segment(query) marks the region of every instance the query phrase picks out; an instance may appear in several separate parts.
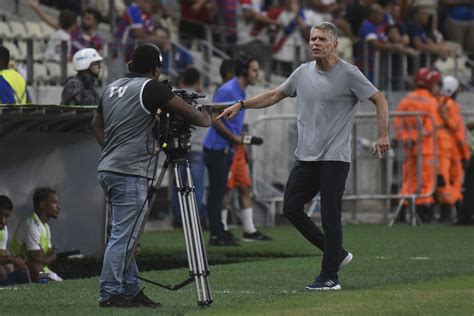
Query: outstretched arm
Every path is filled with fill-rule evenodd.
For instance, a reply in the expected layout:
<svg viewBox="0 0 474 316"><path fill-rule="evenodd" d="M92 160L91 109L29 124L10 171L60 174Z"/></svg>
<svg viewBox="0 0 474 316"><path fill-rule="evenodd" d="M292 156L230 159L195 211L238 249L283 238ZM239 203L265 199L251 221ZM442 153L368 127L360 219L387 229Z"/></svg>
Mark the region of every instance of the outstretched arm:
<svg viewBox="0 0 474 316"><path fill-rule="evenodd" d="M273 90L264 92L252 98L245 101L244 104L245 109L249 109L253 108L255 109L268 107L278 102L287 97L287 95L282 91L280 87ZM226 109L225 109L223 113L219 115L216 119L223 118L230 119L235 116L242 107L242 103L238 102Z"/></svg>
<svg viewBox="0 0 474 316"><path fill-rule="evenodd" d="M376 106L378 126L378 138L374 150L374 154L377 158L381 158L383 153L385 153L390 147L390 143L388 133L389 124L388 103L385 97L381 92L377 92L372 96L368 99Z"/></svg>
<svg viewBox="0 0 474 316"><path fill-rule="evenodd" d="M41 7L39 0L29 0L29 4L31 7L40 18L43 21L50 26L56 30L59 29L59 26L55 18L54 18L45 12Z"/></svg>

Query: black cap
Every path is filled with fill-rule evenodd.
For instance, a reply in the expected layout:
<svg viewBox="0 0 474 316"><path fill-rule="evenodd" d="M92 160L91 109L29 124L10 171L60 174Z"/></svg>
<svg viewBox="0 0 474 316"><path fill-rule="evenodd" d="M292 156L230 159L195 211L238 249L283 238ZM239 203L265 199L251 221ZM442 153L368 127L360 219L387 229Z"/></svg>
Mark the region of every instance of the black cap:
<svg viewBox="0 0 474 316"><path fill-rule="evenodd" d="M144 44L135 48L135 49L129 62L129 71L145 74L153 71L156 66L161 67L162 63L162 57L160 49L156 45L150 44Z"/></svg>

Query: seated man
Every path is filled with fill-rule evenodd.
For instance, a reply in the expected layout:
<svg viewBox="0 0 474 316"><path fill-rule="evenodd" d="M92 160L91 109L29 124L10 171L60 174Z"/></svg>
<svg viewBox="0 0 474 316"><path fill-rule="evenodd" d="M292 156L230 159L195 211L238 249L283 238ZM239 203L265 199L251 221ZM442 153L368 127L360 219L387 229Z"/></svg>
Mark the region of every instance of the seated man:
<svg viewBox="0 0 474 316"><path fill-rule="evenodd" d="M63 281L59 276L48 268L51 263L56 260L56 254L52 249L50 228L47 222L52 218L57 218L60 210L58 198L55 191L49 188L44 187L36 189L33 196L34 212L23 220L19 225L15 233L12 244L12 254L19 255L27 257L27 263L32 282L39 282L39 276L40 272L48 273L49 279L56 281Z"/></svg>
<svg viewBox="0 0 474 316"><path fill-rule="evenodd" d="M6 252L6 247L8 239L8 230L6 225L13 210L13 205L10 199L6 195L1 195L0 198L0 286L10 285L22 283L29 283L28 269L25 263L25 259L23 257L13 256L8 256Z"/></svg>

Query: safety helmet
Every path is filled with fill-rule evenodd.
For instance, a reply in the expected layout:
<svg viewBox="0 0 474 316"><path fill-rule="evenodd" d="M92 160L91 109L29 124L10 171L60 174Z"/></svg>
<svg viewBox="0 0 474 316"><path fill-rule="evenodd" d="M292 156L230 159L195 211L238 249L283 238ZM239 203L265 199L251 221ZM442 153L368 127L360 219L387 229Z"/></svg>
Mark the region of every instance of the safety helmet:
<svg viewBox="0 0 474 316"><path fill-rule="evenodd" d="M90 67L91 63L98 61L102 61L103 59L95 49L91 48L86 48L78 51L74 54L72 62L73 62L73 66L74 70L79 71L86 70Z"/></svg>
<svg viewBox="0 0 474 316"><path fill-rule="evenodd" d="M443 78L441 91L441 95L450 97L451 96L458 90L459 86L459 80L452 76L447 76Z"/></svg>
<svg viewBox="0 0 474 316"><path fill-rule="evenodd" d="M415 84L424 88L429 88L433 85L440 82L441 80L441 76L439 72L435 70L431 70L425 67L419 69L416 73L415 78Z"/></svg>

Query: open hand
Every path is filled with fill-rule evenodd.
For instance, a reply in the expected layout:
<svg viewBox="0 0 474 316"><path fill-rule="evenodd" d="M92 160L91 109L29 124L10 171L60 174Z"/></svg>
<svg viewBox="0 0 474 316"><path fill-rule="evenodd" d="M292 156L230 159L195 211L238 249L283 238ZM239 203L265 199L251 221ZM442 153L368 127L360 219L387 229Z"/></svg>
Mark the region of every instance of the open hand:
<svg viewBox="0 0 474 316"><path fill-rule="evenodd" d="M386 152L390 147L390 142L388 136L383 136L385 137L379 137L379 138L375 144L374 147L373 154L376 158L380 159L382 158L382 154Z"/></svg>

